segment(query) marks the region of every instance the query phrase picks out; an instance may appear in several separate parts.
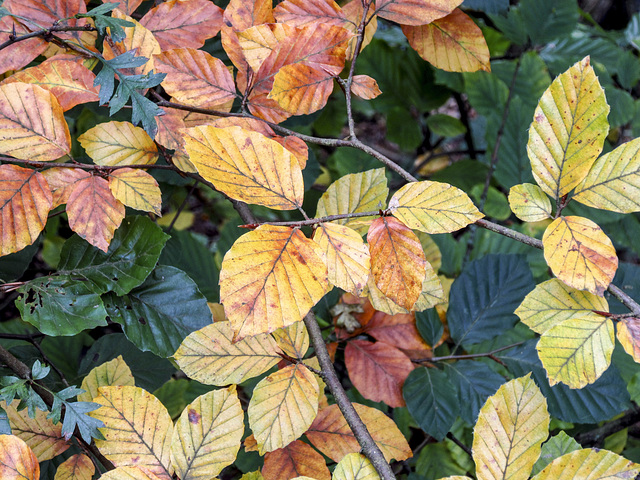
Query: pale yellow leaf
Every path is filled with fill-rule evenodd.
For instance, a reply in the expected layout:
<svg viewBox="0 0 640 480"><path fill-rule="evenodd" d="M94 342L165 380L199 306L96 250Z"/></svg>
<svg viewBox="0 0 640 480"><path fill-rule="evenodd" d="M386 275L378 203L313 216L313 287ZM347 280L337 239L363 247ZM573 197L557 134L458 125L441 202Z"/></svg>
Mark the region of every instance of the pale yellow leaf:
<svg viewBox="0 0 640 480"><path fill-rule="evenodd" d="M98 388L104 386L127 385L131 386L135 385L135 381L130 369L124 360L121 355L92 369L82 381L81 388L86 391L78 395L77 400L80 401L92 402L94 398L98 396Z"/></svg>
<svg viewBox="0 0 640 480"><path fill-rule="evenodd" d="M262 374L278 363L282 357L278 354L280 350L274 340L267 334L261 334L245 338L233 343L233 331L228 320L209 325L187 336L174 355L175 360L182 371L191 378L206 384L222 386L232 384L238 384L248 379Z"/></svg>
<svg viewBox="0 0 640 480"><path fill-rule="evenodd" d="M147 468L161 480L171 480L173 472L170 462L170 446L173 430L173 423L167 410L157 398L139 387L129 386L108 386L99 388L99 395L94 401L103 406L97 410L90 412L90 416L102 421L106 426L99 430L106 439L94 441L102 454L116 466L142 466Z"/></svg>
<svg viewBox="0 0 640 480"><path fill-rule="evenodd" d="M113 121L99 124L78 137L80 143L96 164L107 166L132 165L145 165L154 164L158 158L157 147L144 129L135 126L129 122L120 122Z"/></svg>
<svg viewBox="0 0 640 480"><path fill-rule="evenodd" d="M365 456L359 453L351 453L344 456L335 469L332 476L332 480L378 480L380 477L373 465Z"/></svg>
<svg viewBox="0 0 640 480"><path fill-rule="evenodd" d="M121 168L112 172L109 176L109 187L114 197L125 205L135 209L154 213L160 217L162 204L161 191L155 178L148 173L139 169Z"/></svg>
<svg viewBox="0 0 640 480"><path fill-rule="evenodd" d="M640 320L636 317L627 317L621 319L617 324L617 330L616 335L626 352L638 363L640 363Z"/></svg>
<svg viewBox="0 0 640 480"><path fill-rule="evenodd" d="M438 246L431 236L418 230L417 234L425 253L426 258L436 272L440 269L442 262L442 255Z"/></svg>
<svg viewBox="0 0 640 480"><path fill-rule="evenodd" d="M86 454L75 454L62 463L57 469L54 480L91 480L95 472L95 467L91 459Z"/></svg>
<svg viewBox="0 0 640 480"><path fill-rule="evenodd" d="M410 228L432 234L453 232L465 227L483 217L466 193L457 188L445 183L426 181L409 183L401 188L394 194L389 203L389 209L393 215Z"/></svg>
<svg viewBox="0 0 640 480"><path fill-rule="evenodd" d="M107 472L102 475L99 480L159 480L159 477L155 475L152 471L147 468L139 466L126 466L122 467L118 467L113 470Z"/></svg>
<svg viewBox="0 0 640 480"><path fill-rule="evenodd" d="M495 394L489 397L481 409L474 430L473 451L473 459L476 465L476 473L478 480L512 480L527 479L540 454L542 442L547 439L550 419L546 400L528 373L527 375L510 381L502 385Z"/></svg>
<svg viewBox="0 0 640 480"><path fill-rule="evenodd" d="M613 322L609 318L590 312L569 319L559 323L545 331L541 336L537 346L538 353L543 366L547 372L550 385L554 385L561 382L572 388L582 388L596 381L609 367L615 343Z"/></svg>
<svg viewBox="0 0 640 480"><path fill-rule="evenodd" d="M262 225L253 231L242 235L225 255L220 272L220 299L238 339L260 333L267 333L300 321L317 302L324 296L328 289L327 268L322 259L322 251L316 243L306 238L300 230L281 226Z"/></svg>
<svg viewBox="0 0 640 480"><path fill-rule="evenodd" d="M519 219L526 222L535 222L544 220L551 217L552 208L551 203L549 198L539 186L526 183L511 187L508 198L510 208Z"/></svg>
<svg viewBox="0 0 640 480"><path fill-rule="evenodd" d="M335 223L320 223L317 228L313 239L323 250L328 270L328 279L330 283L359 297L367 283L370 266L370 256L368 248L358 233L349 227Z"/></svg>
<svg viewBox="0 0 640 480"><path fill-rule="evenodd" d="M283 328L281 328L273 332L272 335L278 345L286 355L296 359L303 359L309 347L309 335L304 322L300 321Z"/></svg>
<svg viewBox="0 0 640 480"><path fill-rule="evenodd" d="M602 148L609 129L607 115L609 111L604 92L591 66L589 57L585 57L555 79L542 96L535 111L534 119L530 126L527 152L530 160L534 178L544 192L556 199L568 193L584 179Z"/></svg>
<svg viewBox="0 0 640 480"><path fill-rule="evenodd" d="M260 454L282 448L298 438L308 429L317 415L319 387L314 375L302 363L288 366L270 375L257 384L253 391L253 395L249 403L248 412L249 424L258 444Z"/></svg>
<svg viewBox="0 0 640 480"><path fill-rule="evenodd" d="M288 36L294 32L293 26L287 23L267 23L265 24L255 25L237 33L238 41L246 60L254 71L257 72L264 61L275 47Z"/></svg>
<svg viewBox="0 0 640 480"><path fill-rule="evenodd" d="M610 451L594 449L581 449L566 454L556 459L535 476L531 480L580 480L611 479L634 479L640 472L640 466Z"/></svg>
<svg viewBox="0 0 640 480"><path fill-rule="evenodd" d="M546 229L542 240L545 260L554 274L568 285L579 290L586 290L597 295L602 296L614 277L618 264L618 260L615 249L611 241L597 224L586 218L574 216L556 218Z"/></svg>
<svg viewBox="0 0 640 480"><path fill-rule="evenodd" d="M185 408L175 426L171 447L171 461L176 473L181 480L199 480L212 478L219 474L223 468L233 463L239 450L244 430L244 414L234 386L224 389L212 391L200 396Z"/></svg>
<svg viewBox="0 0 640 480"><path fill-rule="evenodd" d="M550 328L568 319L578 317L585 313L596 311L608 312L609 308L606 299L584 291L574 289L558 279L552 279L537 285L535 289L527 295L514 313L528 326L537 333L542 334Z"/></svg>

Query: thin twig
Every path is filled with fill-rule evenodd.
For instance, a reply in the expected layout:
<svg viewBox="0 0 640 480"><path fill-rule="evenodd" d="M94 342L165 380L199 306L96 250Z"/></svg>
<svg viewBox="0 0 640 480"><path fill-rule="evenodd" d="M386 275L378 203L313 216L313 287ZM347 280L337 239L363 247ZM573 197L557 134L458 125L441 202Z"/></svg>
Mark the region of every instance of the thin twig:
<svg viewBox="0 0 640 480"><path fill-rule="evenodd" d="M96 31L96 29L90 25L86 25L78 27L64 26L53 26L49 28L36 31L26 34L18 36L10 36L9 39L0 45L0 51L16 43L27 40L32 38L41 37L46 39L46 37L52 35L53 32L62 32L85 31Z"/></svg>
<svg viewBox="0 0 640 480"><path fill-rule="evenodd" d="M455 355L427 358L422 359L414 360L415 363L421 363L438 362L452 360L459 360L479 358L485 357L489 357L489 358L499 352L513 348L523 344L525 342L521 342L513 344L507 346L501 347L492 351L488 352L473 354Z"/></svg>
<svg viewBox="0 0 640 480"><path fill-rule="evenodd" d="M167 229L167 233L171 232L179 216L182 212L186 205L189 198L193 193L199 184L199 180L196 179L193 184L182 203L180 205L169 225Z"/></svg>
<svg viewBox="0 0 640 480"><path fill-rule="evenodd" d="M472 450L460 441L452 432L448 432L446 436L446 437L452 441L466 453L469 457L473 458L472 455Z"/></svg>
<svg viewBox="0 0 640 480"><path fill-rule="evenodd" d="M30 339L29 341L39 352L42 359L44 363L50 366L56 373L60 378L65 387L69 387L69 384L65 376L61 370L50 360L42 348L39 342L34 339Z"/></svg>

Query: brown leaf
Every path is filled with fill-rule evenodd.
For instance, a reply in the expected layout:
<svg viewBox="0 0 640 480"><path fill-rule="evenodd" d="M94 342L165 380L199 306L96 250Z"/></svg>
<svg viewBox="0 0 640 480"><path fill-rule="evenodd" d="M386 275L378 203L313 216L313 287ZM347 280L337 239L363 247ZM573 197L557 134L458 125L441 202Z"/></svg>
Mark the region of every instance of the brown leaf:
<svg viewBox="0 0 640 480"><path fill-rule="evenodd" d="M265 480L288 480L300 476L304 476L319 480L329 480L331 476L330 472L326 465L322 456L310 446L299 440L296 440L285 447L266 454L264 460L264 465L262 469L262 474Z"/></svg>
<svg viewBox="0 0 640 480"><path fill-rule="evenodd" d="M284 23L297 27L305 25L309 23L320 22L326 24L344 27L348 21L339 5L332 0L286 0L277 5L273 12L277 22Z"/></svg>
<svg viewBox="0 0 640 480"><path fill-rule="evenodd" d="M67 202L70 194L77 182L91 176L85 170L77 168L67 168L56 167L45 170L42 174L45 178L52 192L52 209Z"/></svg>
<svg viewBox="0 0 640 480"><path fill-rule="evenodd" d="M0 56L0 75L10 70L17 70L27 65L46 50L48 43L41 38L37 37L15 43L5 48ZM22 24L9 16L0 17L0 43L6 43L11 35L21 36L31 32Z"/></svg>
<svg viewBox="0 0 640 480"><path fill-rule="evenodd" d="M415 316L412 314L401 314L391 315L381 312L375 312L365 327L365 332L373 337L377 340L397 347L404 350L423 350L429 348L429 346L420 335L416 326Z"/></svg>
<svg viewBox="0 0 640 480"><path fill-rule="evenodd" d="M355 75L352 82L351 89L352 93L363 99L368 100L375 98L381 94L381 92L375 79L366 75Z"/></svg>
<svg viewBox="0 0 640 480"><path fill-rule="evenodd" d="M404 25L422 25L430 23L449 14L458 6L462 3L462 0L378 0L376 3L376 14L385 19Z"/></svg>

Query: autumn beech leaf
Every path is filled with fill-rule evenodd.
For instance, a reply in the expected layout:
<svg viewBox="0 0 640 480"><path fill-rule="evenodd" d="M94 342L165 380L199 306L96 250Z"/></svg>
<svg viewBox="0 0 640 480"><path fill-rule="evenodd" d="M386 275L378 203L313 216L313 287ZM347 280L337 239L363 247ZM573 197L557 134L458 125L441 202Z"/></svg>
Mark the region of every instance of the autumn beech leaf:
<svg viewBox="0 0 640 480"><path fill-rule="evenodd" d="M56 470L56 480L88 480L92 478L95 472L95 467L90 457L84 454L75 454L63 462Z"/></svg>
<svg viewBox="0 0 640 480"><path fill-rule="evenodd" d="M350 379L354 386L365 398L376 402L381 401L393 408L405 406L405 402L402 395L402 386L406 378L413 369L413 365L410 359L397 348L384 342L372 342L356 339L348 342L345 351L345 362Z"/></svg>
<svg viewBox="0 0 640 480"><path fill-rule="evenodd" d="M388 194L387 180L384 168L380 168L345 176L332 183L324 193L318 202L316 216L323 217L334 215L378 211L386 205ZM371 216L365 217L355 217L336 220L335 223L348 226L361 234L366 233L371 223L377 217Z"/></svg>
<svg viewBox="0 0 640 480"><path fill-rule="evenodd" d="M286 149L293 154L298 161L302 170L306 167L308 156L308 146L303 140L293 135L287 136L272 136L271 138L282 145Z"/></svg>
<svg viewBox="0 0 640 480"><path fill-rule="evenodd" d="M135 209L154 213L159 216L161 215L162 202L160 189L155 178L148 173L139 169L125 168L114 170L109 176L109 187L114 197L125 205Z"/></svg>
<svg viewBox="0 0 640 480"><path fill-rule="evenodd" d="M69 153L71 148L71 140L68 126L64 118L63 111L57 99L52 93L37 85L17 82L0 85L0 153L10 155L20 159L36 161L52 161Z"/></svg>
<svg viewBox="0 0 640 480"><path fill-rule="evenodd" d="M272 337L266 334L253 335L233 343L233 331L228 320L209 325L187 336L173 356L181 370L191 378L205 384L221 386L241 383L246 380L262 374L267 371L281 360L280 349Z"/></svg>
<svg viewBox="0 0 640 480"><path fill-rule="evenodd" d="M348 22L339 5L332 0L285 0L276 6L273 13L277 22L287 24L298 27L314 22L319 22L330 25L343 26Z"/></svg>
<svg viewBox="0 0 640 480"><path fill-rule="evenodd" d="M330 283L357 296L361 294L367 283L370 267L370 254L360 235L354 230L346 226L332 223L325 223L318 225L313 239L323 251L328 269L328 279Z"/></svg>
<svg viewBox="0 0 640 480"><path fill-rule="evenodd" d="M254 389L247 411L249 424L257 442L260 454L273 451L286 446L301 436L309 427L317 415L319 386L314 374L302 364L294 364L277 371L259 382Z"/></svg>
<svg viewBox="0 0 640 480"><path fill-rule="evenodd" d="M397 218L410 228L432 234L453 232L465 227L483 217L466 193L457 188L445 183L426 181L410 183L402 187L394 194L389 203L389 209L393 216Z"/></svg>
<svg viewBox="0 0 640 480"><path fill-rule="evenodd" d="M340 461L336 467L333 474L333 480L372 480L380 478L378 473L372 463L365 456L360 453L351 453L346 455Z"/></svg>
<svg viewBox="0 0 640 480"><path fill-rule="evenodd" d="M40 469L38 461L34 453L23 440L13 435L0 435L0 478L7 479L39 480L40 476Z"/></svg>
<svg viewBox="0 0 640 480"><path fill-rule="evenodd" d="M290 35L294 34L295 30L292 25L285 23L267 23L253 26L237 33L239 45L246 60L255 73L257 72L264 61L278 44L286 39Z"/></svg>
<svg viewBox="0 0 640 480"><path fill-rule="evenodd" d="M511 187L508 198L510 208L519 219L526 222L535 222L544 220L551 217L552 210L551 203L548 197L541 188L536 185L525 183Z"/></svg>
<svg viewBox="0 0 640 480"><path fill-rule="evenodd" d="M100 480L159 480L158 476L154 475L152 471L147 468L139 466L127 466L123 467L118 467L101 475Z"/></svg>
<svg viewBox="0 0 640 480"><path fill-rule="evenodd" d="M375 98L381 94L381 92L375 79L372 78L367 75L355 75L352 80L351 90L353 94L363 99L368 100Z"/></svg>
<svg viewBox="0 0 640 480"><path fill-rule="evenodd" d="M222 25L223 11L220 7L206 0L169 0L150 9L140 20L141 24L153 33L163 51L179 48L199 48L203 46L206 40L217 35Z"/></svg>
<svg viewBox="0 0 640 480"><path fill-rule="evenodd" d="M481 30L472 19L456 7L453 12L428 24L415 26L409 25L402 25L402 30L408 40L411 47L424 59L436 67L447 71L458 72L490 71L490 56L488 47Z"/></svg>
<svg viewBox="0 0 640 480"><path fill-rule="evenodd" d="M574 451L561 456L555 459L540 472L531 479L539 480L574 479L578 480L596 477L604 479L623 478L629 479L634 478L640 473L640 465L630 461L625 458L610 451L586 448Z"/></svg>
<svg viewBox="0 0 640 480"><path fill-rule="evenodd" d="M89 243L106 252L115 231L120 225L125 215L125 208L123 204L114 198L109 188L108 181L101 177L91 176L77 182L69 196L66 209L70 228Z"/></svg>
<svg viewBox="0 0 640 480"><path fill-rule="evenodd" d="M324 459L317 451L307 444L299 440L296 440L285 447L266 454L264 460L264 465L262 469L262 477L266 480L287 480L295 478L321 480L330 480L332 477Z"/></svg>
<svg viewBox="0 0 640 480"><path fill-rule="evenodd" d="M615 343L613 322L608 318L592 312L588 312L559 323L545 331L541 336L537 346L538 354L552 386L561 382L572 388L582 388L596 381L609 367Z"/></svg>
<svg viewBox="0 0 640 480"><path fill-rule="evenodd" d="M460 0L378 0L375 4L376 9L374 13L383 18L404 25L424 25L446 16L463 2Z"/></svg>
<svg viewBox="0 0 640 480"><path fill-rule="evenodd" d="M627 317L622 319L616 324L617 330L616 335L626 352L638 363L640 363L640 320L636 317Z"/></svg>
<svg viewBox="0 0 640 480"><path fill-rule="evenodd" d="M302 205L304 190L302 175L299 163L293 155L280 144L255 132L244 130L239 127L218 128L208 125L183 130L185 145L190 160L205 179L213 183L216 189L237 200L280 210L292 210Z"/></svg>
<svg viewBox="0 0 640 480"><path fill-rule="evenodd" d="M300 321L286 327L277 330L272 333L272 336L282 351L287 355L293 358L301 360L303 359L309 347L309 335L304 322Z"/></svg>
<svg viewBox="0 0 640 480"><path fill-rule="evenodd" d="M376 311L366 325L365 329L366 333L380 342L395 346L404 350L419 350L428 348L428 345L421 336L417 329L415 315L411 314L403 314L389 315L382 312Z"/></svg>
<svg viewBox="0 0 640 480"><path fill-rule="evenodd" d="M98 101L98 90L93 84L95 76L89 69L79 63L69 60L59 60L54 57L36 66L31 67L16 73L2 81L2 85L17 82L27 83L37 85L53 93L59 102L62 110L66 111L79 104Z"/></svg>
<svg viewBox="0 0 640 480"><path fill-rule="evenodd" d="M544 192L556 199L568 193L584 179L601 151L609 128L607 117L609 111L604 92L590 63L589 57L585 57L555 79L540 99L529 130L529 139L527 145L527 152L530 160L534 178Z"/></svg>
<svg viewBox="0 0 640 480"><path fill-rule="evenodd" d="M118 8L122 11L128 15L130 15L135 12L135 10L139 7L143 0L124 0L117 2L119 3ZM114 0L114 2L108 1L103 3L116 3Z"/></svg>
<svg viewBox="0 0 640 480"><path fill-rule="evenodd" d="M75 185L79 181L90 177L92 175L85 170L78 168L59 168L54 167L43 171L42 174L46 180L52 192L52 208L67 203L69 196Z"/></svg>
<svg viewBox="0 0 640 480"><path fill-rule="evenodd" d="M0 213L2 221L0 223L0 255L5 255L16 252L33 243L38 237L46 225L47 217L52 206L52 195L49 187L43 175L36 171L12 165L0 165Z"/></svg>
<svg viewBox="0 0 640 480"><path fill-rule="evenodd" d="M364 9L361 0L352 0L342 5L342 10L349 23L343 27L356 35L350 39L346 52L346 59L350 61L353 57L357 41L357 31L364 15ZM370 8L367 13L365 30L360 50L364 49L371 41L377 29L377 16L373 13L373 9Z"/></svg>
<svg viewBox="0 0 640 480"><path fill-rule="evenodd" d="M171 462L179 478L184 480L216 477L225 467L233 463L239 450L244 430L244 414L237 395L235 385L228 388L212 391L198 397L185 408L175 426L171 443Z"/></svg>
<svg viewBox="0 0 640 480"><path fill-rule="evenodd" d="M304 64L297 64L283 66L275 76L272 89L267 98L275 100L283 110L295 115L310 114L319 110L325 106L333 90L333 78L322 71Z"/></svg>
<svg viewBox="0 0 640 480"><path fill-rule="evenodd" d="M178 102L203 108L213 107L231 101L235 98L235 86L232 74L222 61L203 51L190 48L179 48L164 52L154 57L154 65L158 72L168 74L162 82L163 89Z"/></svg>
<svg viewBox="0 0 640 480"><path fill-rule="evenodd" d="M179 169L184 172L191 173L197 173L196 169L190 161L182 143L182 137L180 130L186 127L185 120L186 112L173 109L162 108L165 114L155 117L158 128L155 138L156 142L165 147L174 151L170 161Z"/></svg>
<svg viewBox="0 0 640 480"><path fill-rule="evenodd" d="M129 122L122 122L112 121L99 124L78 137L80 143L96 164L106 166L153 164L157 161L158 157L157 147L144 129L135 126Z"/></svg>
<svg viewBox="0 0 640 480"><path fill-rule="evenodd" d="M171 480L173 472L170 460L170 445L174 427L168 412L158 399L139 387L127 386L112 386L99 388L99 395L94 401L103 406L89 413L92 417L101 420L106 426L100 429L105 440L96 440L96 445L102 454L116 466L140 466L148 469L161 480Z"/></svg>
<svg viewBox="0 0 640 480"><path fill-rule="evenodd" d="M85 392L78 395L78 401L82 401L91 402L99 395L98 388L105 386L112 386L123 385L134 386L135 382L134 378L129 367L120 354L119 356L92 369L82 382L81 387Z"/></svg>
<svg viewBox="0 0 640 480"><path fill-rule="evenodd" d="M618 264L618 260L615 249L611 241L597 224L586 218L574 216L556 218L546 229L542 240L545 259L554 274L568 285L579 290L586 290L597 295L602 296L614 277Z"/></svg>
<svg viewBox="0 0 640 480"><path fill-rule="evenodd" d="M419 240L412 230L393 217L381 217L373 222L367 235L371 260L371 272L376 285L384 295L388 297L400 306L410 310L416 302L422 290L422 285L426 272L426 259Z"/></svg>
<svg viewBox="0 0 640 480"><path fill-rule="evenodd" d="M40 37L35 37L23 41L17 42L7 46L0 57L0 75L12 70L18 70L27 65L46 50L48 43ZM5 16L0 19L0 43L3 44L8 41L11 35L21 36L30 33L27 27L10 16Z"/></svg>

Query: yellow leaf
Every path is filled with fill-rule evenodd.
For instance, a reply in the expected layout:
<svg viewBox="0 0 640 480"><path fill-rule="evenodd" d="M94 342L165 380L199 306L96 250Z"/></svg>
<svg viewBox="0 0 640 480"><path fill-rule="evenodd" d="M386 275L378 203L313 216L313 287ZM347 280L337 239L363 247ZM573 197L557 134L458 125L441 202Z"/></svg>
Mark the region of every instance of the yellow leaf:
<svg viewBox="0 0 640 480"><path fill-rule="evenodd" d="M381 92L375 79L366 75L354 75L353 78L351 87L352 93L363 99L368 100L375 98L381 94Z"/></svg>
<svg viewBox="0 0 640 480"><path fill-rule="evenodd" d="M275 47L288 36L294 33L293 25L286 23L267 23L265 24L255 25L237 33L239 44L246 60L255 73L257 72L264 61Z"/></svg>
<svg viewBox="0 0 640 480"><path fill-rule="evenodd" d="M109 188L108 181L101 177L91 176L76 183L69 196L66 209L70 228L89 243L106 252L115 231L120 225L125 215L125 206L114 198Z"/></svg>
<svg viewBox="0 0 640 480"><path fill-rule="evenodd" d="M186 150L190 160L203 178L213 183L216 189L237 200L281 210L292 210L302 205L304 190L302 175L299 163L293 155L276 141L267 138L260 134L237 127L218 128L206 125L183 130Z"/></svg>
<svg viewBox="0 0 640 480"><path fill-rule="evenodd" d="M408 25L402 25L402 30L408 40L410 45L422 58L438 68L453 72L473 72L479 70L490 71L490 56L488 47L481 30L472 19L456 7L451 14L427 24L414 26Z"/></svg>
<svg viewBox="0 0 640 480"><path fill-rule="evenodd" d="M95 468L93 462L87 455L81 454L75 454L62 463L57 469L54 480L91 480L95 472Z"/></svg>
<svg viewBox="0 0 640 480"><path fill-rule="evenodd" d="M300 321L286 327L277 330L272 333L272 335L278 345L287 356L302 360L307 351L309 346L309 335L304 322Z"/></svg>
<svg viewBox="0 0 640 480"><path fill-rule="evenodd" d="M63 111L57 99L52 93L37 85L21 83L0 84L0 154L7 154L20 159L39 161L52 161L69 153L71 149L71 140L68 126L64 118Z"/></svg>
<svg viewBox="0 0 640 480"><path fill-rule="evenodd" d="M612 281L618 265L618 261L615 249L611 241L597 224L586 218L574 216L556 218L547 228L542 239L545 259L554 274L568 285L579 290L586 290L597 295L601 296Z"/></svg>
<svg viewBox="0 0 640 480"><path fill-rule="evenodd" d="M526 183L511 187L508 198L510 208L519 219L526 222L535 222L544 220L551 217L552 207L549 198L539 186Z"/></svg>
<svg viewBox="0 0 640 480"><path fill-rule="evenodd" d="M78 140L86 151L96 164L107 166L130 165L145 165L154 164L158 158L157 148L154 142L142 128L135 126L129 122L120 122L113 121L99 124L78 137Z"/></svg>
<svg viewBox="0 0 640 480"><path fill-rule="evenodd" d="M99 480L159 480L159 477L153 474L152 471L147 468L139 466L126 466L122 467L118 467L115 469L107 472L102 475Z"/></svg>
<svg viewBox="0 0 640 480"><path fill-rule="evenodd" d="M194 480L214 477L220 473L223 468L233 463L236 458L241 442L244 431L244 414L234 386L224 389L212 391L200 396L185 408L176 424L171 443L171 460L176 473L181 480Z"/></svg>
<svg viewBox="0 0 640 480"><path fill-rule="evenodd" d="M268 333L302 320L311 308L324 296L328 289L327 268L323 261L320 247L314 242L304 236L300 230L279 226L262 225L255 230L241 236L226 254L223 260L220 275L220 299L238 339L260 333Z"/></svg>
<svg viewBox="0 0 640 480"><path fill-rule="evenodd" d="M410 311L398 305L382 293L375 283L373 276L369 276L367 286L363 294L369 299L374 309L392 315L409 312Z"/></svg>
<svg viewBox="0 0 640 480"><path fill-rule="evenodd" d="M17 437L12 435L0 435L0 478L10 480L39 480L40 476L40 470L38 461L35 455L24 441Z"/></svg>
<svg viewBox="0 0 640 480"><path fill-rule="evenodd" d="M255 388L247 410L250 427L258 444L260 455L284 447L298 438L307 430L317 415L319 387L314 375L302 363L288 366L270 375L258 383Z"/></svg>
<svg viewBox="0 0 640 480"><path fill-rule="evenodd" d="M627 317L625 318L621 318L617 325L617 330L616 334L618 339L627 353L638 363L640 363L640 320L636 317Z"/></svg>
<svg viewBox="0 0 640 480"><path fill-rule="evenodd" d="M556 200L568 193L584 179L602 149L608 130L607 115L609 111L604 92L591 66L589 57L585 57L555 79L540 99L530 127L527 151L531 164L534 178L544 192Z"/></svg>
<svg viewBox="0 0 640 480"><path fill-rule="evenodd" d="M404 25L421 25L430 23L451 13L453 9L463 2L460 0L378 0L376 3L376 13L381 17L394 22Z"/></svg>
<svg viewBox="0 0 640 480"><path fill-rule="evenodd" d="M324 217L332 215L358 213L377 211L384 208L389 191L384 167L344 176L331 184L318 202L316 217ZM375 216L343 219L336 220L335 223L348 226L361 234L366 233Z"/></svg>
<svg viewBox="0 0 640 480"><path fill-rule="evenodd" d="M129 386L109 386L99 388L99 395L94 401L103 406L97 410L90 412L91 416L105 423L105 427L99 429L106 440L95 440L96 445L102 454L116 466L139 466L146 467L161 480L171 480L173 472L170 462L170 446L173 430L172 420L167 410L157 398L139 387Z"/></svg>
<svg viewBox="0 0 640 480"><path fill-rule="evenodd" d="M537 348L540 359L547 373L550 385L554 385L561 382L572 388L581 388L596 381L609 367L615 343L613 322L606 317L590 312L561 322L550 328L541 335Z"/></svg>
<svg viewBox="0 0 640 480"><path fill-rule="evenodd" d="M135 209L154 213L160 217L162 204L161 192L156 179L146 172L139 169L122 168L114 171L109 175L109 187L114 197L125 205Z"/></svg>
<svg viewBox="0 0 640 480"><path fill-rule="evenodd" d="M511 479L515 480L528 478L532 468L540 454L542 442L547 439L550 419L546 400L528 373L526 376L515 379L503 384L493 396L489 397L481 409L474 429L473 452L473 459L476 465L476 473L478 480Z"/></svg>
<svg viewBox="0 0 640 480"><path fill-rule="evenodd" d="M0 212L1 216L0 227L0 255L6 255L18 251L31 244L36 240L46 225L48 215L52 205L52 195L49 187L43 175L36 171L12 165L0 165Z"/></svg>
<svg viewBox="0 0 640 480"><path fill-rule="evenodd" d="M246 380L262 374L278 363L282 357L278 354L280 350L273 338L266 334L260 334L242 339L233 343L233 332L228 320L209 325L187 336L174 355L174 359L187 376L202 383L221 386L241 383Z"/></svg>
<svg viewBox="0 0 640 480"><path fill-rule="evenodd" d="M13 435L17 436L26 442L40 462L49 460L66 451L70 446L61 433L62 426L60 423L54 424L52 420L47 418L49 412L36 410L34 418L29 417L27 409L17 410L18 402L13 402L9 405L2 401L0 407L4 409L7 414Z"/></svg>
<svg viewBox="0 0 640 480"><path fill-rule="evenodd" d="M457 188L445 183L426 181L410 183L402 187L394 194L389 203L389 209L393 215L410 228L432 234L453 232L465 227L483 217L466 193Z"/></svg>
<svg viewBox="0 0 640 480"><path fill-rule="evenodd" d="M531 480L591 480L596 478L601 479L631 479L636 477L640 471L640 466L614 453L605 450L587 449L581 449L566 454L556 459L535 476Z"/></svg>
<svg viewBox="0 0 640 480"><path fill-rule="evenodd" d="M42 172L52 192L52 209L62 204L66 204L71 193L77 181L91 177L89 173L82 169L78 168L54 167L46 170Z"/></svg>
<svg viewBox="0 0 640 480"><path fill-rule="evenodd" d="M320 223L317 228L314 235L314 240L323 250L328 270L328 279L330 283L359 297L367 283L370 266L370 255L367 247L358 233L349 227L333 223Z"/></svg>
<svg viewBox="0 0 640 480"><path fill-rule="evenodd" d="M93 368L82 381L81 388L86 391L78 396L77 401L90 402L99 395L98 387L122 385L134 386L135 382L134 378L129 367L120 354L120 356Z"/></svg>
<svg viewBox="0 0 640 480"><path fill-rule="evenodd" d="M344 456L337 465L332 476L332 480L378 480L380 477L376 470L369 460L363 455L359 453L351 453Z"/></svg>
<svg viewBox="0 0 640 480"><path fill-rule="evenodd" d="M257 471L245 473L241 478L240 476L240 480L263 480L263 477L264 478L259 470L257 470Z"/></svg>
<svg viewBox="0 0 640 480"><path fill-rule="evenodd" d="M438 246L434 240L427 234L423 232L418 231L417 234L422 246L425 253L426 258L436 272L440 269L442 261L442 255Z"/></svg>
<svg viewBox="0 0 640 480"><path fill-rule="evenodd" d="M327 72L302 63L286 65L279 69L273 80L273 86L267 98L275 100L283 110L294 115L311 114L323 108L326 104L333 90L334 80Z"/></svg>
<svg viewBox="0 0 640 480"><path fill-rule="evenodd" d="M624 144L597 159L583 181L576 189L572 198L579 202L592 207L622 213L628 213L640 211L640 138Z"/></svg>

